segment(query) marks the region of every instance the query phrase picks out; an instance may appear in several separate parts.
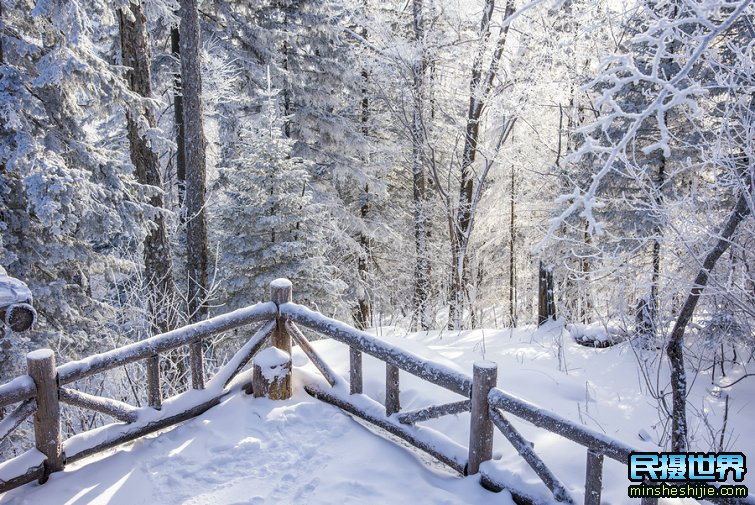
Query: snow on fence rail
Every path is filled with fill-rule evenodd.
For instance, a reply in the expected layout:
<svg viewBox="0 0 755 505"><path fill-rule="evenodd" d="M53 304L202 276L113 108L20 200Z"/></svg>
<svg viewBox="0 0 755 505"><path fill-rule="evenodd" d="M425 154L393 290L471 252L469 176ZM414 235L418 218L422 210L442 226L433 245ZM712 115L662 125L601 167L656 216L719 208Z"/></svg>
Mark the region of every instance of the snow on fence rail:
<svg viewBox="0 0 755 505"><path fill-rule="evenodd" d="M35 448L0 464L0 493L34 480L45 482L50 473L61 470L66 464L197 416L221 402L222 398L241 387L250 377L245 377L237 384L231 383L276 329L277 306L273 301L257 304L102 353L56 367L53 352L45 348L27 354L28 374L0 386L0 408L22 402L0 422L0 439L4 439L28 417L34 414L34 430ZM205 386L203 366L192 366L193 389L174 396L163 403L160 382L159 355L182 346L199 347L204 340L220 333L264 320L268 320ZM148 407L138 408L121 401L94 395L63 386L105 371L139 361L146 361ZM60 402L105 414L122 421L74 435L63 442L60 426Z"/></svg>
<svg viewBox="0 0 755 505"><path fill-rule="evenodd" d="M558 416L496 387L497 365L490 361L475 362L472 377L425 359L339 321L292 303L292 284L284 278L271 282L271 302L261 303L55 368L54 356L51 350L40 350L27 354L29 374L0 386L0 407L21 403L0 422L0 440L9 434L30 415L34 414L35 448L0 465L0 493L34 480L44 483L51 472L62 470L66 464L202 414L234 391L267 392L271 398L288 398L291 394L291 338L297 343L330 385L305 384L305 390L316 398L336 406L400 438L449 466L461 475L480 474L480 484L492 490L508 489L518 503L538 503L539 499L506 483L486 462L492 459L494 428L498 428L553 494L555 501L574 503L566 487L536 454L533 447L504 416L505 412L587 447L585 505L600 504L604 455L627 465L632 447ZM96 396L62 386L104 371L138 361L146 361L148 407L138 408L116 400ZM266 321L205 386L201 349L204 338L259 321ZM463 400L401 413L399 369L463 396ZM193 389L161 401L159 354L186 345L191 350ZM81 433L62 442L60 428L60 402L100 412L122 421ZM349 385L315 352L298 324L350 346ZM386 398L384 406L362 393L362 357L364 352L386 363ZM469 448L461 445L435 430L418 424L423 421L470 410ZM289 360L272 376L261 369L265 360L257 360L252 371L240 372L269 339ZM642 498L642 505L657 504L657 498ZM722 503L747 504L753 501L731 499Z"/></svg>

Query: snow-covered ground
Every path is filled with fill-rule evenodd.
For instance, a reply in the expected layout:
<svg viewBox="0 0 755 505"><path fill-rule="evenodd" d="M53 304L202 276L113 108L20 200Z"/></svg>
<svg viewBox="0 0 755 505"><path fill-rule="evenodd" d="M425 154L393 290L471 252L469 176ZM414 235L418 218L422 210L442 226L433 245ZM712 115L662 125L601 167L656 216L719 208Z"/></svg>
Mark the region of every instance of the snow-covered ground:
<svg viewBox="0 0 755 505"><path fill-rule="evenodd" d="M67 467L64 472L52 475L46 485L29 484L0 496L0 504L191 504L326 503L511 504L508 493L493 494L479 487L476 476L462 478L417 451L377 435L337 409L307 396L301 384L319 379L315 370L298 348L294 348L295 394L291 400L276 402L237 394L199 417L172 429ZM638 371L637 358L627 343L604 349L590 349L575 344L560 324L553 323L537 331L532 327L510 330L405 335L397 330L383 329L379 336L420 355L470 374L473 361L483 358L498 362L500 388L641 449L658 450L655 443L662 429L654 400L648 396L647 382ZM514 423L580 502L583 497L585 449L521 421ZM752 454L755 447L751 421L755 416L754 381L744 380L729 391L728 449ZM693 420L693 429L702 446L722 427L723 397L710 384L709 376L700 375L694 382L689 401L708 417ZM493 465L533 493L548 497L540 481L500 434L496 434ZM401 404L405 410L460 399L457 395L401 372ZM604 470L604 504L632 503L627 497L627 467L606 459ZM467 446L469 414L459 414L424 423ZM385 398L384 364L365 356L364 392L382 402ZM348 349L338 342L323 340L312 343L338 373L348 376ZM755 485L755 472L748 473L744 484ZM729 380L735 380L742 370L729 373ZM661 387L668 373L661 370Z"/></svg>

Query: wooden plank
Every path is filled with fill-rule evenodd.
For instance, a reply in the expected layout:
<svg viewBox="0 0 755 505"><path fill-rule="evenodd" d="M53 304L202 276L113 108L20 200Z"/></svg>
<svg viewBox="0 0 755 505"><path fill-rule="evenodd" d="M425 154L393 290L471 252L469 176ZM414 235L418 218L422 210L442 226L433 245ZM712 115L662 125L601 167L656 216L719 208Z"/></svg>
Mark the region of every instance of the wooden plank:
<svg viewBox="0 0 755 505"><path fill-rule="evenodd" d="M462 401L439 405L432 406L417 410L400 413L397 417L402 424L412 424L448 415L458 414L458 413L470 411L471 407L471 400L462 400Z"/></svg>
<svg viewBox="0 0 755 505"><path fill-rule="evenodd" d="M288 332L294 340L308 357L325 378L332 387L339 381L339 377L332 369L316 352L299 328L292 321L286 321L285 325Z"/></svg>
<svg viewBox="0 0 755 505"><path fill-rule="evenodd" d="M469 398L471 394L472 381L470 377L454 370L447 366L424 359L410 352L388 343L374 336L334 319L325 316L295 303L286 303L280 306L281 314L300 325L314 330L388 363L432 383Z"/></svg>
<svg viewBox="0 0 755 505"><path fill-rule="evenodd" d="M542 409L526 401L509 394L497 388L493 388L489 395L489 402L491 406L501 409L544 429L548 430L620 462L624 464L628 464L630 454L634 449L628 445L565 419L557 415Z"/></svg>
<svg viewBox="0 0 755 505"><path fill-rule="evenodd" d="M277 310L275 304L269 302L257 304L205 320L109 351L80 360L67 363L58 368L60 385L64 385L113 368L142 360L151 356L165 352L220 333L256 322L263 321L276 316Z"/></svg>
<svg viewBox="0 0 755 505"><path fill-rule="evenodd" d="M573 499L559 479L555 476L534 451L531 444L514 428L496 408L491 407L489 410L490 418L495 425L504 435L514 447L522 458L523 458L553 494L557 501L574 504Z"/></svg>
<svg viewBox="0 0 755 505"><path fill-rule="evenodd" d="M361 394L363 391L363 382L362 359L362 352L355 348L350 346L349 349L350 369L349 373L350 389L350 394Z"/></svg>
<svg viewBox="0 0 755 505"><path fill-rule="evenodd" d="M386 363L386 389L385 404L386 416L389 416L400 411L400 399L399 368L393 365Z"/></svg>
<svg viewBox="0 0 755 505"><path fill-rule="evenodd" d="M36 401L33 399L28 399L20 404L20 405L4 418L0 422L0 440L4 439L17 427L31 415L35 413L37 409Z"/></svg>
<svg viewBox="0 0 755 505"><path fill-rule="evenodd" d="M404 426L396 422L391 422L391 419L378 416L369 413L343 398L336 395L331 391L326 391L314 385L305 385L305 391L312 396L333 405L390 433L404 440L415 447L427 453L456 471L463 475L467 462L462 462L440 450L442 443L429 443L414 434L415 427Z"/></svg>
<svg viewBox="0 0 755 505"><path fill-rule="evenodd" d="M146 372L148 405L158 410L160 410L162 406L162 393L160 379L160 370L159 365L160 359L158 354L156 354L146 358Z"/></svg>
<svg viewBox="0 0 755 505"><path fill-rule="evenodd" d="M469 445L469 462L467 473L471 475L478 473L480 464L492 458L493 438L493 424L489 414L488 399L488 392L497 385L497 363L490 361L476 361L473 366L473 384L472 388Z"/></svg>
<svg viewBox="0 0 755 505"><path fill-rule="evenodd" d="M51 349L40 349L27 354L27 369L29 374L35 382L37 393L36 398L37 408L34 418L35 444L37 450L45 455L44 473L38 482L44 483L52 472L61 471L65 465L65 456L63 452L60 425L60 409L58 397L58 388L54 354Z"/></svg>
<svg viewBox="0 0 755 505"><path fill-rule="evenodd" d="M23 375L12 380L4 384L0 385L0 408L4 407L33 398L36 393L36 387L32 378L27 375Z"/></svg>
<svg viewBox="0 0 755 505"><path fill-rule="evenodd" d="M603 467L603 455L588 448L587 453L585 485L585 498L584 505L600 505L602 489Z"/></svg>
<svg viewBox="0 0 755 505"><path fill-rule="evenodd" d="M123 402L112 399L99 397L75 390L64 388L59 388L59 400L68 404L102 413L127 423L131 423L137 420L139 409Z"/></svg>

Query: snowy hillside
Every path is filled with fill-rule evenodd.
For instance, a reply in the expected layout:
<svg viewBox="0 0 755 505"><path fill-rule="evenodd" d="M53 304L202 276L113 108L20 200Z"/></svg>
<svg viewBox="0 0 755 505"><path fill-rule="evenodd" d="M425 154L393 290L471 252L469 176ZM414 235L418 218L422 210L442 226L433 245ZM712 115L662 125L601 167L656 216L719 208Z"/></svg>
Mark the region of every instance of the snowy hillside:
<svg viewBox="0 0 755 505"><path fill-rule="evenodd" d="M460 478L435 461L399 443L381 438L337 409L309 397L302 389L302 383L322 380L306 357L295 347L294 397L280 403L236 394L207 413L176 428L67 467L64 472L52 475L46 485L29 484L0 496L2 505L41 504L203 504L352 503L503 504L512 503L507 493L493 494L478 486L476 476ZM633 351L626 343L606 349L590 349L575 344L559 323L553 323L535 332L531 326L516 330L398 335L385 328L379 336L429 359L469 373L473 362L484 357L499 363L499 387L638 448L657 450L652 441L661 431L654 401L649 397ZM585 449L526 423L515 423L581 503L584 480ZM755 411L751 384L744 381L731 391L727 437L731 437L730 449L752 454L755 445L749 436ZM546 499L548 491L498 432L494 444L495 466L505 470L519 485ZM401 408L412 409L457 399L456 395L401 372ZM626 504L627 470L622 464L605 461L603 503ZM469 413L429 421L425 423L467 446ZM365 356L364 392L383 402L385 393L383 364ZM313 345L340 374L348 375L348 348L336 342L322 339ZM709 378L701 374L692 387L691 404L722 413L723 409L709 386ZM692 421L699 446L705 448L710 433L700 417ZM715 433L723 420L708 413L707 424ZM755 476L748 474L744 483L753 487Z"/></svg>

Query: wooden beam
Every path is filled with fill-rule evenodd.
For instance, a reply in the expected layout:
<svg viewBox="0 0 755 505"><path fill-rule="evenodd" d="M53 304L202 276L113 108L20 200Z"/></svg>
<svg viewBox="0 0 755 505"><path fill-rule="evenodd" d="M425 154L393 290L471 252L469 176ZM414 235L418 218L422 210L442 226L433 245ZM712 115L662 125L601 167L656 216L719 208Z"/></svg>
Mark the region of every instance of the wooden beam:
<svg viewBox="0 0 755 505"><path fill-rule="evenodd" d="M490 418L495 425L506 437L519 454L528 464L550 490L557 501L574 505L573 499L562 483L550 470L533 450L532 446L505 418L497 409L491 407L489 410Z"/></svg>
<svg viewBox="0 0 755 505"><path fill-rule="evenodd" d="M36 400L34 399L24 400L20 405L4 418L0 422L0 440L4 439L17 427L31 415L35 413L37 409Z"/></svg>
<svg viewBox="0 0 755 505"><path fill-rule="evenodd" d="M0 385L0 407L4 407L33 398L36 393L36 387L32 378L28 375L22 375L4 384Z"/></svg>
<svg viewBox="0 0 755 505"><path fill-rule="evenodd" d="M448 415L456 414L469 411L471 408L471 400L462 400L462 401L439 405L432 406L413 411L408 411L400 413L397 417L402 424L407 424L412 425L416 423Z"/></svg>
<svg viewBox="0 0 755 505"><path fill-rule="evenodd" d="M472 381L470 377L441 364L432 362L394 345L388 343L370 334L352 327L340 321L325 316L300 305L292 303L284 303L280 308L282 314L299 325L309 328L350 346L357 350L368 354L432 383L469 398L471 394Z"/></svg>
<svg viewBox="0 0 755 505"><path fill-rule="evenodd" d="M326 391L314 385L305 385L305 391L313 397L335 406L388 432L404 440L415 447L427 453L456 471L463 475L467 463L442 452L439 448L443 443L430 443L415 435L413 431L419 429L415 427L404 426L388 418L374 415L342 398L332 392ZM431 431L426 428L426 432Z"/></svg>
<svg viewBox="0 0 755 505"><path fill-rule="evenodd" d="M620 462L624 464L628 464L630 454L634 449L624 443L579 425L496 388L490 390L489 399L490 405L508 412L537 426L558 434L566 438Z"/></svg>
<svg viewBox="0 0 755 505"><path fill-rule="evenodd" d="M223 387L226 387L233 379L264 345L276 326L276 320L272 319L260 327L241 349L239 349L223 368L216 374L210 382L210 384L219 381L223 381ZM250 389L247 393L251 393Z"/></svg>
<svg viewBox="0 0 755 505"><path fill-rule="evenodd" d="M96 411L110 416L116 419L129 423L135 422L138 418L139 409L128 404L113 399L96 396L75 390L64 388L59 388L59 400L65 403L82 408Z"/></svg>
<svg viewBox="0 0 755 505"><path fill-rule="evenodd" d="M332 387L340 380L339 377L325 361L318 355L296 324L290 321L285 321L285 325L288 332L294 340L308 357L325 378Z"/></svg>
<svg viewBox="0 0 755 505"><path fill-rule="evenodd" d="M263 321L276 316L278 308L272 303L260 303L225 314L208 319L106 352L61 365L58 369L60 385L64 385L113 368L142 360L151 356L162 353L223 332L259 321Z"/></svg>
<svg viewBox="0 0 755 505"><path fill-rule="evenodd" d="M58 397L58 388L54 354L51 349L40 349L27 354L27 365L28 373L35 382L37 392L36 396L37 410L34 416L35 443L36 449L46 456L43 475L39 479L40 484L46 482L50 473L60 471L64 468L66 459L63 453L60 425L60 409Z"/></svg>
<svg viewBox="0 0 755 505"><path fill-rule="evenodd" d="M90 455L98 453L149 434L177 424L200 415L219 403L229 393L226 391L218 395L184 411L144 425L126 425L125 431L96 445L68 455L67 462L72 463L80 460Z"/></svg>
<svg viewBox="0 0 755 505"><path fill-rule="evenodd" d="M205 389L203 355L203 343L201 339L189 344L189 351L192 386L193 389Z"/></svg>

